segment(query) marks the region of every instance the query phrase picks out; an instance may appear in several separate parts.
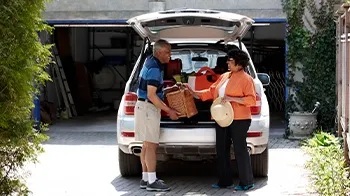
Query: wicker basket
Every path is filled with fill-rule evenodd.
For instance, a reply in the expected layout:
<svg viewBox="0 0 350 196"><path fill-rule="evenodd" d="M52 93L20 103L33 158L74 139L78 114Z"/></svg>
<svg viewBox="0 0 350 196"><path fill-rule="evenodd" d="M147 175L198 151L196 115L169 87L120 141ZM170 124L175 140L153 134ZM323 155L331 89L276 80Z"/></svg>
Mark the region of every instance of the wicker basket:
<svg viewBox="0 0 350 196"><path fill-rule="evenodd" d="M185 117L189 118L197 114L199 112L198 111L195 104L193 96L191 94L188 89L182 86L178 87L179 86L174 86L166 92L166 96L169 106L170 107L180 113L179 117Z"/></svg>

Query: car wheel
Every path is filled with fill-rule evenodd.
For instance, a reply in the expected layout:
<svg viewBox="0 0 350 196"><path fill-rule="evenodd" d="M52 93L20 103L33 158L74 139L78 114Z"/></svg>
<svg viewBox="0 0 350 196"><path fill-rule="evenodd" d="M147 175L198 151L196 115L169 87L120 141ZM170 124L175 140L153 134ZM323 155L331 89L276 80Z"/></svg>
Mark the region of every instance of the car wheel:
<svg viewBox="0 0 350 196"><path fill-rule="evenodd" d="M132 154L128 154L124 153L120 148L119 150L119 167L121 175L124 177L139 175L141 174L142 169L140 161L140 158L137 156Z"/></svg>
<svg viewBox="0 0 350 196"><path fill-rule="evenodd" d="M266 148L263 152L263 153L256 155L252 155L251 158L251 162L252 166L253 174L255 177L267 177L268 173L268 152L269 150L267 146Z"/></svg>

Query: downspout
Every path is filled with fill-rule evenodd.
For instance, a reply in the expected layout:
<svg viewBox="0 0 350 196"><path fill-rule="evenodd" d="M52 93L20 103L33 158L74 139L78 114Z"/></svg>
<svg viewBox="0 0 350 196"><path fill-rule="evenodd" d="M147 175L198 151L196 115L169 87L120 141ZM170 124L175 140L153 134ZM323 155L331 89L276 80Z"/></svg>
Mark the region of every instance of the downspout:
<svg viewBox="0 0 350 196"><path fill-rule="evenodd" d="M287 107L287 103L289 95L288 81L289 73L289 68L287 58L288 50L287 35L287 31L288 23L286 20L285 25L285 85L286 83L285 88L285 106ZM287 108L286 109L287 112Z"/></svg>
<svg viewBox="0 0 350 196"><path fill-rule="evenodd" d="M33 97L34 99L33 101L34 105L33 112L34 128L38 131L40 131L40 123L41 121L40 116L41 118L40 111L40 107L41 109L40 102L40 95L41 93L40 86L36 86L37 89L39 89L39 93L34 95ZM40 32L37 32L38 37L38 41L42 44L43 44L43 42L40 37Z"/></svg>
<svg viewBox="0 0 350 196"><path fill-rule="evenodd" d="M40 121L41 123L40 114L40 92L38 95L34 95L34 108L33 112L34 128L38 131L40 131Z"/></svg>

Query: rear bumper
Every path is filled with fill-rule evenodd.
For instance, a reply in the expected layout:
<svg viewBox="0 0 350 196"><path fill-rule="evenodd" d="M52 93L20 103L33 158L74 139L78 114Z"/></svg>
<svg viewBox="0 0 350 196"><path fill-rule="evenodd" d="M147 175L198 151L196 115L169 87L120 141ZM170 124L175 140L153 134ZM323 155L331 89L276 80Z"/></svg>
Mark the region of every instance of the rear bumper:
<svg viewBox="0 0 350 196"><path fill-rule="evenodd" d="M159 154L178 154L201 155L211 155L216 154L215 145L216 140L215 133L215 128L167 128L163 127L161 130L160 141L158 151ZM264 151L268 142L269 134L269 117L264 117L260 116L259 118L253 118L248 132L262 132L261 137L247 137L247 147L250 151L251 154L259 154ZM125 137L121 135L121 131L134 132L134 117L129 117L118 120L117 127L117 133L119 148L125 153L132 154L136 148L136 152L133 153L137 155L138 150L142 147L142 143L139 141L135 141L134 137Z"/></svg>
<svg viewBox="0 0 350 196"><path fill-rule="evenodd" d="M193 155L191 156L202 155L214 155L216 154L216 150L215 145L197 145L199 146L191 145L178 145L160 144L157 150L157 154L168 155L181 155L188 156ZM134 154L138 156L142 147L142 143L140 142L133 142L128 145L119 145L119 148L125 153L130 154ZM254 144L248 142L247 144L248 152L251 154L260 154L266 149L267 145L268 144L256 145L252 145ZM231 149L231 152L233 152L233 149Z"/></svg>

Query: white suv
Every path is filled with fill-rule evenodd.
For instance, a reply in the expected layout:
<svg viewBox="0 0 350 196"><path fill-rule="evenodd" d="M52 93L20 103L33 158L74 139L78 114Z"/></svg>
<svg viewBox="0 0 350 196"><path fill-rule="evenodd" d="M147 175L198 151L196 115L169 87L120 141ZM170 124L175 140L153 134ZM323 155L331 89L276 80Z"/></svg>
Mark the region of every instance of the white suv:
<svg viewBox="0 0 350 196"><path fill-rule="evenodd" d="M139 74L146 57L152 53L152 43L159 39L164 39L170 42L172 46L172 59L180 59L182 66L181 73L188 73L197 72L202 66L208 66L214 70L219 67L226 69L227 67L224 57L229 49L240 48L249 54L241 39L246 33L254 21L248 17L232 13L211 10L191 9L182 9L157 12L142 15L129 19L128 22L145 41L139 57L128 80L122 100L119 107L117 121L117 136L119 148L119 165L122 176L138 175L141 171L139 156L143 143L134 139L134 107L137 99L136 94ZM161 121L161 129L160 142L157 154L158 161L166 161L172 159L179 159L187 161L198 161L210 159L214 159L216 154L215 145L215 124L211 118L209 110L211 102L196 100L198 114L189 119L184 117L176 121L170 120L167 115L163 113ZM252 121L248 134L247 143L251 158L254 176L268 176L268 144L270 120L269 115L269 106L263 87L269 84L270 80L268 74L256 73L252 60L246 71L253 77L257 93L257 105L251 107ZM194 61L192 57L205 57L207 61Z"/></svg>

